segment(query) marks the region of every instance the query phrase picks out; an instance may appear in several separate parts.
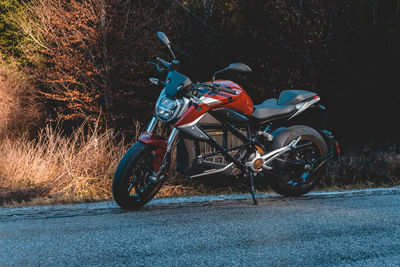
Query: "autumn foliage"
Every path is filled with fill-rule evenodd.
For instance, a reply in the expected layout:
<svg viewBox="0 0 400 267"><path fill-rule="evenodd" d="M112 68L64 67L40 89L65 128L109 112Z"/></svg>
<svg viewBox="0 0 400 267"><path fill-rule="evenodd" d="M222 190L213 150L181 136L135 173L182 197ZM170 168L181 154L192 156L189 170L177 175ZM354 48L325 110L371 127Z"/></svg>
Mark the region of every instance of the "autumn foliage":
<svg viewBox="0 0 400 267"><path fill-rule="evenodd" d="M146 61L160 55L168 59L168 53L155 37L155 32L164 31L171 39L176 53L181 62L180 71L190 76L193 81L205 81L211 77L212 72L234 62L243 61L254 70L253 74L245 76L225 76L239 81L254 99L256 103L268 97L277 96L280 91L293 88L313 90L319 92L333 114L339 114L331 118L332 126L345 136L356 117L351 117L343 124L342 118L351 112L351 100L342 108L337 108L335 103L344 97L355 100L364 90L385 89L395 86L397 79L392 70L399 61L400 55L397 46L400 42L399 31L399 1L361 1L337 0L333 1L311 0L228 1L224 0L163 0L157 1L99 0L77 1L36 0L26 2L24 13L15 19L25 37L20 43L28 60L28 65L43 94L49 121L60 119L74 123L79 122L89 116L93 118L100 117L104 125L126 131L131 129L132 119L146 121L151 115L158 91L146 79L155 75ZM359 129L367 126L366 121L357 120ZM385 110L394 111L395 105L386 105ZM358 110L357 117L369 110L365 109ZM364 101L371 101L377 97L376 93ZM350 134L350 138L357 139L355 132ZM396 97L398 93L391 91Z"/></svg>
<svg viewBox="0 0 400 267"><path fill-rule="evenodd" d="M31 83L28 77L21 71L18 68L14 61L8 62L8 63L0 59L0 139L7 137L19 137L25 135L34 136L41 123L42 118L43 106L39 101L39 95L35 87Z"/></svg>
<svg viewBox="0 0 400 267"><path fill-rule="evenodd" d="M326 13L329 6L323 1L308 1L306 7L301 7L288 1L277 0L244 2L240 1L106 1L102 0L72 1L37 0L29 3L25 16L17 20L29 42L40 52L39 62L35 62L33 71L38 79L48 108L52 113L51 118L72 121L78 121L90 116L96 119L100 113L104 123L113 127L122 128L133 119L143 119L143 114L149 116L157 93L147 82L147 77L151 76L150 67L146 67L146 61L158 55L168 56L155 38L155 31L162 30L167 32L172 39L185 70L194 80L207 80L213 71L233 61L243 61L252 66L256 73L253 78L242 81L249 89L250 93L266 97L275 95L281 90L293 86L307 88L314 87L318 65L322 63L317 57L327 44L328 26Z"/></svg>

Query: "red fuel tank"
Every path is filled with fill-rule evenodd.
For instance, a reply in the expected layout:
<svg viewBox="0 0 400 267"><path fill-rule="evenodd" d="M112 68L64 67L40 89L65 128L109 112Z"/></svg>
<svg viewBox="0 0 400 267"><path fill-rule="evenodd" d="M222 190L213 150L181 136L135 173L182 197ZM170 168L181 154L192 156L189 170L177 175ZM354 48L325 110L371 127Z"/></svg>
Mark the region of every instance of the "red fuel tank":
<svg viewBox="0 0 400 267"><path fill-rule="evenodd" d="M225 105L223 106L225 107L233 110L244 115L249 116L253 113L254 109L252 100L251 99L243 88L239 85L238 84L231 81L225 80L221 80L216 82L222 85L221 86L231 89L233 89L239 92L232 100L232 101Z"/></svg>
<svg viewBox="0 0 400 267"><path fill-rule="evenodd" d="M185 113L177 122L174 127L176 127L188 124L196 123L200 116L212 109L219 108L228 108L246 116L250 116L253 112L254 109L252 100L250 98L243 88L237 84L231 81L225 80L219 80L214 82L218 84L222 87L228 88L236 91L236 94L233 94L221 91L217 93L209 92L203 95L200 99L203 102L199 105L192 105Z"/></svg>

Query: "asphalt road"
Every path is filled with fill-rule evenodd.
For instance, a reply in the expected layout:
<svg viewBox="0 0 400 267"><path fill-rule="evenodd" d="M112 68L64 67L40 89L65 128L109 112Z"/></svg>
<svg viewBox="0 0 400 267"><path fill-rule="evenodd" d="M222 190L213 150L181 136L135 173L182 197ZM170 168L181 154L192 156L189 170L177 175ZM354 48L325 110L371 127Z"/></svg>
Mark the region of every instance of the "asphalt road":
<svg viewBox="0 0 400 267"><path fill-rule="evenodd" d="M251 205L251 200L236 196L232 199L223 198L189 199L159 200L139 211L127 212L119 209L113 202L58 206L0 209L0 266L99 266L121 265L140 266L218 266L222 265L257 266L308 266L312 265L335 266L339 265L364 266L400 266L400 188L378 190L335 193L318 193L299 198L284 198L273 196L260 197L258 206Z"/></svg>

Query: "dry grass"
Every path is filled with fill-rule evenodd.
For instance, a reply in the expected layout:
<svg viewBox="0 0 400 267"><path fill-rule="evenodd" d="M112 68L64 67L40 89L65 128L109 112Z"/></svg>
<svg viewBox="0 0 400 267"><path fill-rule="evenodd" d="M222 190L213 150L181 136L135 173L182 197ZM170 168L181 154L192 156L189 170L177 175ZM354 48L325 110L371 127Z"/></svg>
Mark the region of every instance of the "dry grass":
<svg viewBox="0 0 400 267"><path fill-rule="evenodd" d="M10 57L9 62L5 62L0 59L0 138L15 136L20 136L37 127L41 114L41 105L38 100L38 95L35 87L30 84L28 77L19 69L15 61Z"/></svg>
<svg viewBox="0 0 400 267"><path fill-rule="evenodd" d="M127 149L123 141L117 141L113 131L100 132L97 127L91 128L84 124L69 137L65 137L59 129L55 131L48 127L41 131L36 140L31 141L24 137L14 139L6 138L0 141L0 187L9 194L14 194L15 198L19 200L28 200L35 197L49 197L65 201L93 201L111 198L111 181L117 164ZM3 203L8 198L3 194ZM26 196L25 198L18 195ZM13 199L12 195L9 199Z"/></svg>
<svg viewBox="0 0 400 267"><path fill-rule="evenodd" d="M41 131L36 140L29 140L26 136L0 139L0 204L29 205L71 203L86 201L95 201L112 199L111 187L113 174L119 161L128 148L123 140L117 140L116 136L112 130L101 131L95 126L91 127L87 124L83 124L68 137L62 134L61 130L54 130L48 127ZM344 154L341 162L333 162L329 163L320 187L326 189L334 189L398 185L400 181L400 147L392 145L384 146L369 146L363 149L350 149ZM248 190L237 180L228 178L220 179L211 178L193 181L189 181L173 172L173 166L170 172L170 179L163 186L156 197L162 197L230 193L244 193ZM265 179L256 180L258 190L269 191ZM141 132L137 123L137 133Z"/></svg>
<svg viewBox="0 0 400 267"><path fill-rule="evenodd" d="M113 130L100 131L98 127L85 123L69 136L65 136L58 126L57 130L48 127L40 131L36 139L32 140L26 135L17 137L5 137L0 140L0 205L30 205L72 203L87 201L98 201L112 198L111 184L114 173L119 161L128 148L123 140L118 140ZM191 186L175 176L162 187L157 197L163 197L193 194L196 190ZM141 125L136 121L136 132L141 133Z"/></svg>
<svg viewBox="0 0 400 267"><path fill-rule="evenodd" d="M351 148L346 151L340 162L334 161L329 163L327 167L326 172L321 184L326 187L339 187L344 188L386 186L391 186L400 184L400 147L393 144L384 144L376 145L372 144L361 148Z"/></svg>

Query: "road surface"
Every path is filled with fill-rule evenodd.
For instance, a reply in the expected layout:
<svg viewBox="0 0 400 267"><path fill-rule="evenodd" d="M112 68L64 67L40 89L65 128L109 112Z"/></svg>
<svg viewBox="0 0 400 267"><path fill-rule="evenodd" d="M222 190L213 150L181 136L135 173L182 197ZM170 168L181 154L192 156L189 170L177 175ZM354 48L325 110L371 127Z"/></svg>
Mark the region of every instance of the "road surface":
<svg viewBox="0 0 400 267"><path fill-rule="evenodd" d="M233 196L167 199L156 200L140 211L128 212L121 210L112 202L72 205L0 209L0 266L112 266L222 266L308 266L312 265L327 266L347 265L356 266L400 266L400 187L371 190L345 191L337 193L315 193L299 198L285 198L267 195L259 195L259 205L254 206L248 196Z"/></svg>

